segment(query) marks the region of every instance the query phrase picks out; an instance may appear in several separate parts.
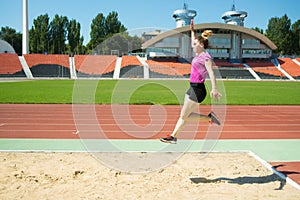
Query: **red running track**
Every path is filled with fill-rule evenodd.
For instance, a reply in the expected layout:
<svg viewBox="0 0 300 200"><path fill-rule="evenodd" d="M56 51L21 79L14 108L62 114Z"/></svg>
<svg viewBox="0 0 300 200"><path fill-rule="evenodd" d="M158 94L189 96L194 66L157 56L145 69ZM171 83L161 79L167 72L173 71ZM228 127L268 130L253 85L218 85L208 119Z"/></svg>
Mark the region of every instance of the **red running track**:
<svg viewBox="0 0 300 200"><path fill-rule="evenodd" d="M75 105L50 104L36 104L32 105L22 104L0 104L0 138L36 138L59 139L78 139L80 135L74 134L79 129L81 137L87 138L104 139L156 139L172 132L180 113L180 106L162 106L164 107L145 105L77 105L73 108L71 107ZM214 131L220 131L219 139L300 139L300 106L227 106L214 110L221 118L225 119L222 126ZM206 133L209 127L209 122L202 122L198 123L189 123L178 138L187 139L202 139L206 137ZM200 106L200 112L207 115L210 111L210 106ZM99 134L100 129L103 134Z"/></svg>
<svg viewBox="0 0 300 200"><path fill-rule="evenodd" d="M77 139L81 138L110 139L157 139L171 132L174 127L180 112L180 106L165 106L135 105L88 105L36 104L32 105L22 104L0 104L0 138L33 138L56 139ZM223 126L213 129L217 134L213 136L222 139L300 139L300 106L221 106L213 109L219 117L224 119ZM184 139L202 139L207 138L206 133L209 127L209 122L189 123L178 137ZM271 164L300 184L300 162L292 162L290 163L271 163ZM200 106L200 112L204 114L209 114L211 106Z"/></svg>

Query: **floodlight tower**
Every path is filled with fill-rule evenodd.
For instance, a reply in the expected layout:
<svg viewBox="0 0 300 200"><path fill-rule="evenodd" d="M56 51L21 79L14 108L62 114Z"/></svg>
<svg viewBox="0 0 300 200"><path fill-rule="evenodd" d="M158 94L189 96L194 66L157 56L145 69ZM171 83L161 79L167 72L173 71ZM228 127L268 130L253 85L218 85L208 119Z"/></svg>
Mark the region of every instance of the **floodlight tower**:
<svg viewBox="0 0 300 200"><path fill-rule="evenodd" d="M22 43L22 54L28 54L29 52L29 44L28 27L28 0L23 0L23 26Z"/></svg>
<svg viewBox="0 0 300 200"><path fill-rule="evenodd" d="M176 28L182 27L185 26L190 25L190 21L197 15L197 12L194 10L189 10L187 9L187 5L185 2L184 5L183 9L177 10L175 10L173 14L173 18L175 18L176 22Z"/></svg>
<svg viewBox="0 0 300 200"><path fill-rule="evenodd" d="M233 1L233 5L231 11L229 11L225 12L222 16L222 18L225 22L227 24L237 25L240 26L244 26L244 20L247 16L247 12L243 11L236 11L235 7L235 3L234 0Z"/></svg>

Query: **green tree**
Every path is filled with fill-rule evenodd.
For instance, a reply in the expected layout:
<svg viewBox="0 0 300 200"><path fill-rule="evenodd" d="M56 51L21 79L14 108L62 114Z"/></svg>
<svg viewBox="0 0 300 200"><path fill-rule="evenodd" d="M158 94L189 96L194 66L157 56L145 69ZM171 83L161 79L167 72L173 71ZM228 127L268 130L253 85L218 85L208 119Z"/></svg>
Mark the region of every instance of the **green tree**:
<svg viewBox="0 0 300 200"><path fill-rule="evenodd" d="M92 21L91 25L90 40L87 46L88 46L89 49L94 49L98 44L102 43L105 39L106 34L105 25L105 18L103 14L101 13L99 13Z"/></svg>
<svg viewBox="0 0 300 200"><path fill-rule="evenodd" d="M46 15L41 15L34 19L32 28L30 29L29 34L29 44L30 52L35 53L42 53L49 52L50 45L50 41L49 28L50 30L49 22L49 18L48 14L44 14Z"/></svg>
<svg viewBox="0 0 300 200"><path fill-rule="evenodd" d="M128 41L125 35L121 33L119 33L107 38L107 39L98 46L96 47L98 48L94 49L99 55L99 53L106 54L111 54L112 52L112 50L117 50L118 55L121 55L126 53L128 49Z"/></svg>
<svg viewBox="0 0 300 200"><path fill-rule="evenodd" d="M51 49L50 53L57 54L64 54L66 51L66 44L65 44L67 37L68 18L65 16L63 16L55 15L54 19L51 21L50 26Z"/></svg>
<svg viewBox="0 0 300 200"><path fill-rule="evenodd" d="M94 53L98 53L100 52L103 54L111 54L113 50L117 50L115 51L120 55L128 54L139 51L142 43L142 39L136 36L128 36L130 35L126 32L121 32L123 33L114 34L113 36L109 37L103 42L94 49Z"/></svg>
<svg viewBox="0 0 300 200"><path fill-rule="evenodd" d="M137 36L137 35L133 36L127 36L129 37L128 41L129 39L129 49L128 53L131 53L142 52L142 51L141 47L143 42L142 43L142 38Z"/></svg>
<svg viewBox="0 0 300 200"><path fill-rule="evenodd" d="M68 25L68 44L70 49L69 50L70 53L83 53L83 43L84 39L80 32L81 30L81 28L80 23L76 22L74 19L70 21Z"/></svg>
<svg viewBox="0 0 300 200"><path fill-rule="evenodd" d="M113 11L113 12L109 13L107 17L106 17L101 13L100 13L92 20L91 27L90 37L91 37L90 41L87 46L89 50L93 50L94 49L99 45L103 43L108 38L113 36L114 34L126 31L126 29L124 25L118 20L118 13ZM102 45L102 47L96 49L98 54L103 54L104 52L108 53L108 50ZM115 42L112 41L108 42L110 43L110 44Z"/></svg>
<svg viewBox="0 0 300 200"><path fill-rule="evenodd" d="M252 29L262 34L264 34L264 30L257 27L256 27L252 28Z"/></svg>
<svg viewBox="0 0 300 200"><path fill-rule="evenodd" d="M299 56L300 52L300 20L297 20L292 26L291 32L292 30L293 46L290 48L294 49L296 55L297 53Z"/></svg>
<svg viewBox="0 0 300 200"><path fill-rule="evenodd" d="M1 27L0 36L1 39L4 40L10 44L14 49L17 54L22 54L22 34L18 32L16 32L16 30L7 26L5 27Z"/></svg>
<svg viewBox="0 0 300 200"><path fill-rule="evenodd" d="M126 31L126 29L118 19L118 13L114 11L109 13L105 20L106 36L106 38L112 36L114 34L124 32Z"/></svg>
<svg viewBox="0 0 300 200"><path fill-rule="evenodd" d="M292 46L292 40L290 26L291 28L291 21L286 14L284 16L280 18L276 17L270 19L268 25L266 32L266 36L275 43L278 48L277 47L277 52L281 54L289 54L293 51L289 48Z"/></svg>

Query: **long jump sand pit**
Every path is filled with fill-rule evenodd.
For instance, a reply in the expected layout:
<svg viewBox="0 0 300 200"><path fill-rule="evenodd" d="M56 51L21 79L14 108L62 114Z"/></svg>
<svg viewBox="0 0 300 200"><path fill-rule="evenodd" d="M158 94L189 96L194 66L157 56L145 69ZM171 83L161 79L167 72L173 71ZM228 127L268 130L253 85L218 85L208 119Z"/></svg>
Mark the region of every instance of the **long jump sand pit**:
<svg viewBox="0 0 300 200"><path fill-rule="evenodd" d="M263 164L247 153L211 153L207 154L193 153L185 153L178 159L166 167L147 173L135 173L120 171L105 166L99 162L91 153L80 153L14 152L0 152L0 199L104 199L208 199L212 200L227 199L299 199L300 195L300 191L286 182L270 170L266 168ZM114 157L115 153L102 153ZM140 153L141 157L148 153Z"/></svg>

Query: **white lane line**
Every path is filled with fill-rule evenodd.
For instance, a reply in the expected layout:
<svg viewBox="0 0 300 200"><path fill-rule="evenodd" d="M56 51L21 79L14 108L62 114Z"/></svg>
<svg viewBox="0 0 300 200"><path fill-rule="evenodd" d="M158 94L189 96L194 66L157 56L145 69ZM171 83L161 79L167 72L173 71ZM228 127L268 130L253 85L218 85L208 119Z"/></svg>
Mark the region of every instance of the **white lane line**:
<svg viewBox="0 0 300 200"><path fill-rule="evenodd" d="M251 151L250 150L248 154L254 158L262 164L268 169L270 170L278 176L283 180L284 180L291 185L297 189L300 190L300 185L296 182L291 179L275 168L270 164L266 161L261 158L257 155Z"/></svg>

